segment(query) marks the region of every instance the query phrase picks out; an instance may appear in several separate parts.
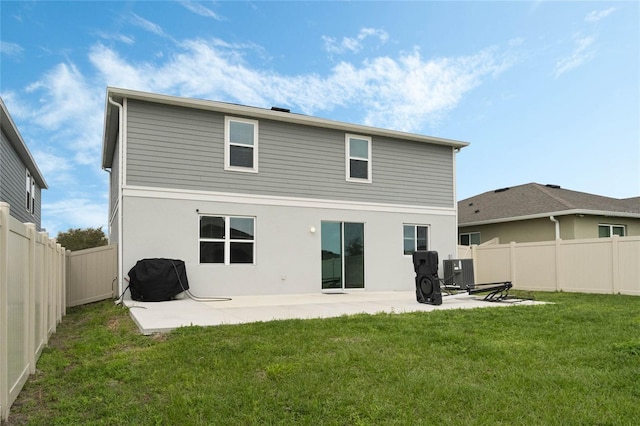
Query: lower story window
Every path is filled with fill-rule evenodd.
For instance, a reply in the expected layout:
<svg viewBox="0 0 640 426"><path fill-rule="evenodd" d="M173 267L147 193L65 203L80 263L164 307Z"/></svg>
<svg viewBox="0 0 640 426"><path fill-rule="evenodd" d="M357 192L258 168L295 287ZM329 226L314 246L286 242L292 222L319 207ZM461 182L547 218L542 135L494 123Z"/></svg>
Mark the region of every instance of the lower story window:
<svg viewBox="0 0 640 426"><path fill-rule="evenodd" d="M466 246L475 245L479 245L480 243L480 234L479 232L475 232L473 233L463 233L459 235L459 244L462 245Z"/></svg>
<svg viewBox="0 0 640 426"><path fill-rule="evenodd" d="M623 225L601 224L598 225L599 237L602 238L610 237L616 235L621 236L625 236L625 226Z"/></svg>
<svg viewBox="0 0 640 426"><path fill-rule="evenodd" d="M404 253L406 255L412 255L416 251L424 251L428 250L428 240L429 228L427 225L423 225L403 224L403 231Z"/></svg>
<svg viewBox="0 0 640 426"><path fill-rule="evenodd" d="M255 218L251 217L221 216L200 216L199 243L200 263L231 264L253 264L255 257Z"/></svg>

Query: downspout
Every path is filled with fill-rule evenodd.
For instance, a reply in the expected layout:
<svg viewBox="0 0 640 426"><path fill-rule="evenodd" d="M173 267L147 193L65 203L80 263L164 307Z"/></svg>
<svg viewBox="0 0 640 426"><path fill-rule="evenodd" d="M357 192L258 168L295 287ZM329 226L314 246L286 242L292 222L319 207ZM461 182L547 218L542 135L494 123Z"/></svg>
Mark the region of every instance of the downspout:
<svg viewBox="0 0 640 426"><path fill-rule="evenodd" d="M549 217L550 220L555 223L555 240L560 240L560 225L558 220L553 216L553 215Z"/></svg>
<svg viewBox="0 0 640 426"><path fill-rule="evenodd" d="M117 265L118 293L117 295L119 298L123 291L123 257L122 253L123 249L122 233L122 184L123 186L122 175L123 166L122 162L123 150L122 146L123 140L123 127L124 123L123 116L123 105L115 102L110 95L108 98L108 102L118 108L118 164L119 176L117 177L118 185L118 198L117 202L118 208L117 216L118 230Z"/></svg>

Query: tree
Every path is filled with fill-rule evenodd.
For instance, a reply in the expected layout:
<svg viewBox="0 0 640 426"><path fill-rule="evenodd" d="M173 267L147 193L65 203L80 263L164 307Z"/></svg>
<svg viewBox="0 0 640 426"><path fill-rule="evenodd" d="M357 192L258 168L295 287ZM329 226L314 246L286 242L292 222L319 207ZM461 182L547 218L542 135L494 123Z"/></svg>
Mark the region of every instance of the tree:
<svg viewBox="0 0 640 426"><path fill-rule="evenodd" d="M57 236L57 242L59 243L68 250L74 251L103 246L108 244L108 241L101 227L97 228L92 228L80 229L82 228L70 229L65 232L59 232Z"/></svg>

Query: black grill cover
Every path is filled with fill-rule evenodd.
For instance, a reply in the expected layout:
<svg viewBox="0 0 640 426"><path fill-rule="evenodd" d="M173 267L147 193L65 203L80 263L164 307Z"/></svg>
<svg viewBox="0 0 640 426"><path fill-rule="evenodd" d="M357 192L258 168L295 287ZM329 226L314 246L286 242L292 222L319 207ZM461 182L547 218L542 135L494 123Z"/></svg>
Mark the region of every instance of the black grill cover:
<svg viewBox="0 0 640 426"><path fill-rule="evenodd" d="M143 259L137 262L135 266L129 271L129 285L132 299L138 301L151 302L166 301L171 300L178 294L189 288L184 260L177 260L156 258L154 259Z"/></svg>

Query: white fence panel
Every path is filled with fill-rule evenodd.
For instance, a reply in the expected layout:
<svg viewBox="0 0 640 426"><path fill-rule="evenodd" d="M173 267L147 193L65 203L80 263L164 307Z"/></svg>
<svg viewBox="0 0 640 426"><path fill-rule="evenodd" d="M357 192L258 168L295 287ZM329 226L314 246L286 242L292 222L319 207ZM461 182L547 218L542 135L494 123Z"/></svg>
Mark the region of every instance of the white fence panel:
<svg viewBox="0 0 640 426"><path fill-rule="evenodd" d="M5 203L0 203L0 420L7 420L10 408L31 373L35 372L35 364L48 338L48 331L55 331L55 324L61 320L66 310L64 302L65 253L61 246L49 238L46 233L37 233L34 224L23 224L10 216L10 206Z"/></svg>
<svg viewBox="0 0 640 426"><path fill-rule="evenodd" d="M612 258L612 245L610 239L585 239L583 240L576 240L564 241L560 247L559 260L560 267L559 274L559 290L574 292L599 293L612 293L613 289L612 274L613 269Z"/></svg>
<svg viewBox="0 0 640 426"><path fill-rule="evenodd" d="M117 280L117 245L108 245L95 248L71 252L67 255L67 306L70 307L94 302L115 297L114 284Z"/></svg>
<svg viewBox="0 0 640 426"><path fill-rule="evenodd" d="M640 237L614 237L608 238L551 241L547 242L472 246L472 255L477 284L501 281L511 281L516 289L540 291L557 291L640 295Z"/></svg>
<svg viewBox="0 0 640 426"><path fill-rule="evenodd" d="M557 279L556 276L556 247L555 242L545 242L541 243L524 243L515 245L513 253L514 258L513 261L516 276L512 278L520 289L534 289L546 291L555 291Z"/></svg>
<svg viewBox="0 0 640 426"><path fill-rule="evenodd" d="M633 239L629 238L619 238L617 248L618 276L614 276L614 283L617 279L618 285L617 292L630 295L640 295L640 236Z"/></svg>

